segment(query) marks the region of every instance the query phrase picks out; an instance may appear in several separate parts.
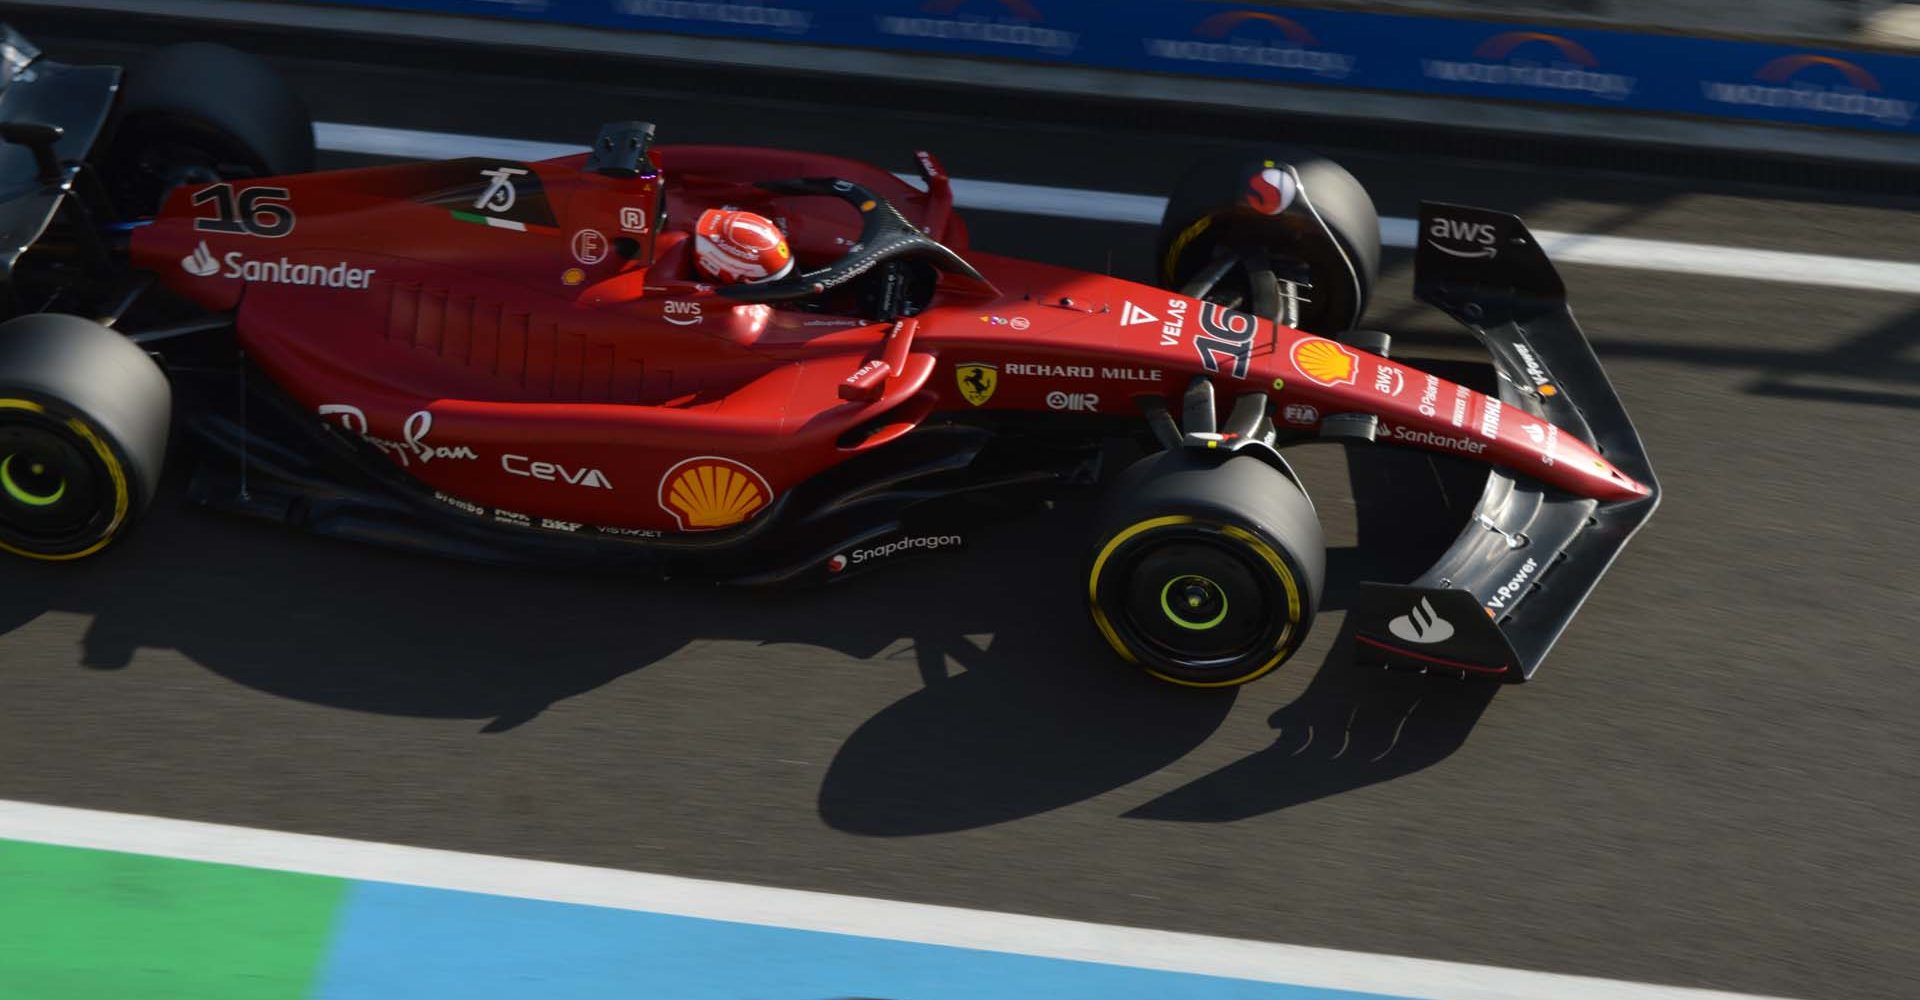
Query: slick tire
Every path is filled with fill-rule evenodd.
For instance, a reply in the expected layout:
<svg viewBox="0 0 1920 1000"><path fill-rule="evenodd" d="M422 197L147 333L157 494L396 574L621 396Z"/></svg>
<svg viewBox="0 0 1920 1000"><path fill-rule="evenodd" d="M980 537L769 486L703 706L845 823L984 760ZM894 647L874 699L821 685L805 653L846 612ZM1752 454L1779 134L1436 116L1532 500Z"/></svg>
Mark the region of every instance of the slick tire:
<svg viewBox="0 0 1920 1000"><path fill-rule="evenodd" d="M1253 681L1283 664L1304 640L1318 608L1325 574L1324 538L1311 501L1292 479L1260 458L1249 455L1226 457L1180 449L1147 456L1116 478L1100 516L1086 567L1088 608L1095 627L1119 656L1160 680L1191 687L1220 689Z"/></svg>
<svg viewBox="0 0 1920 1000"><path fill-rule="evenodd" d="M66 561L96 554L125 533L151 500L162 471L171 415L171 389L165 376L148 354L119 334L81 317L45 313L22 316L0 324L0 552L39 560Z"/></svg>
<svg viewBox="0 0 1920 1000"><path fill-rule="evenodd" d="M1289 260L1305 265L1313 287L1300 317L1299 328L1332 338L1359 325L1377 282L1380 264L1380 235L1377 209L1363 186L1337 162L1311 150L1290 146L1272 146L1260 154L1238 154L1204 160L1188 171L1172 191L1156 239L1157 276L1163 287L1177 291L1219 254L1259 248L1274 256L1276 265ZM1264 171L1291 166L1299 181L1286 207L1270 214L1280 203L1281 193L1263 178Z"/></svg>
<svg viewBox="0 0 1920 1000"><path fill-rule="evenodd" d="M212 43L190 43L162 48L130 68L123 86L124 95L100 166L117 209L127 219L154 214L170 191L182 185L307 172L314 168L315 147L312 123L304 104L285 81L255 57Z"/></svg>

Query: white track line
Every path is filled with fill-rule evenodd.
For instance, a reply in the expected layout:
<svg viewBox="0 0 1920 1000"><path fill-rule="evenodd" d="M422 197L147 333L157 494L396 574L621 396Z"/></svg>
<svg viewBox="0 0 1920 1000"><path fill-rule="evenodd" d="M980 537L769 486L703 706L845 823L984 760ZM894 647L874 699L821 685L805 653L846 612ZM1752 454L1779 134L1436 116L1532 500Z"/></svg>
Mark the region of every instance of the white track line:
<svg viewBox="0 0 1920 1000"><path fill-rule="evenodd" d="M1080 922L489 856L0 800L0 838L443 889L1116 965L1441 1000L1764 1000L1745 995Z"/></svg>
<svg viewBox="0 0 1920 1000"><path fill-rule="evenodd" d="M1920 294L1920 264L1891 261L1538 230L1534 235L1551 256L1561 262L1816 286ZM1157 226L1167 202L1162 197L983 180L953 179L955 203L960 208ZM322 149L359 154L424 159L476 156L536 160L584 152L584 146L324 122L315 124L317 142ZM1389 217L1381 220L1383 244L1390 247L1412 248L1417 238L1415 219Z"/></svg>

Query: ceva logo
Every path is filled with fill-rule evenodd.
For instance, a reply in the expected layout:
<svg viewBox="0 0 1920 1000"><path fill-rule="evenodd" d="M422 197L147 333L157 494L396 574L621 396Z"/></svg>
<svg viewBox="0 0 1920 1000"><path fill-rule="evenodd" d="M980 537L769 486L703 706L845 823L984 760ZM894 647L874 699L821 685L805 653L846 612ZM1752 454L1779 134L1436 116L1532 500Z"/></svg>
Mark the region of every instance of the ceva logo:
<svg viewBox="0 0 1920 1000"><path fill-rule="evenodd" d="M1295 20L1268 11L1240 10L1212 14L1196 24L1191 31L1193 37L1182 39L1154 38L1142 39L1149 56L1183 62L1241 65L1305 73L1325 79L1343 79L1351 74L1357 58L1351 54L1324 49L1316 35Z"/></svg>
<svg viewBox="0 0 1920 1000"><path fill-rule="evenodd" d="M1710 102L1737 106L1811 112L1842 117L1869 119L1889 126L1904 126L1913 119L1917 103L1881 95L1884 87L1872 73L1848 60L1812 53L1799 53L1774 58L1753 73L1754 82L1702 81L1703 96Z"/></svg>
<svg viewBox="0 0 1920 1000"><path fill-rule="evenodd" d="M880 16L876 18L877 29L883 34L909 38L981 43L1040 50L1056 55L1070 54L1078 48L1079 35L1073 32L1044 27L1042 11L1026 0L927 0L921 7L922 16Z"/></svg>
<svg viewBox="0 0 1920 1000"><path fill-rule="evenodd" d="M1533 31L1510 31L1491 36L1475 48L1469 60L1421 59L1422 74L1430 79L1457 84L1512 87L1563 92L1575 92L1618 101L1632 94L1636 78L1598 70L1600 62L1584 45L1563 36Z"/></svg>

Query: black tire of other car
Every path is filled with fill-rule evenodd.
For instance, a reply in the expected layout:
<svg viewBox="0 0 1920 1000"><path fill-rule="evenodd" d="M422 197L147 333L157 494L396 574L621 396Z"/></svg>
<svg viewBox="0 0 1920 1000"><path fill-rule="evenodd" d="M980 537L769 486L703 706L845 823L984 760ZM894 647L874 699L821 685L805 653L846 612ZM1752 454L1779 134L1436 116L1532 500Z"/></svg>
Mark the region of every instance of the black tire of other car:
<svg viewBox="0 0 1920 1000"><path fill-rule="evenodd" d="M255 57L212 43L190 43L162 48L128 69L121 102L99 165L117 209L126 220L155 214L168 192L181 185L306 172L313 169L315 152L312 122L304 104L285 81Z"/></svg>
<svg viewBox="0 0 1920 1000"><path fill-rule="evenodd" d="M147 353L124 337L88 319L41 312L0 323L0 552L42 560L65 561L92 555L123 535L151 501L165 458L171 414L171 390L166 376Z"/></svg>
<svg viewBox="0 0 1920 1000"><path fill-rule="evenodd" d="M1277 668L1300 646L1317 611L1325 575L1324 539L1315 511L1304 491L1287 475L1258 456L1173 449L1143 458L1116 478L1108 492L1086 568L1089 608L1096 628L1120 656L1162 680L1189 687L1216 688L1245 684Z"/></svg>
<svg viewBox="0 0 1920 1000"><path fill-rule="evenodd" d="M1274 273L1285 281L1301 268L1310 283L1295 326L1309 332L1334 337L1359 325L1379 275L1380 235L1377 211L1365 188L1339 164L1315 152L1300 147L1276 146L1261 155L1238 154L1204 160L1186 173L1172 192L1159 229L1156 247L1157 278L1166 289L1183 290L1200 277L1207 286L1187 293L1258 314L1259 293L1247 287L1250 276L1272 284ZM1203 279L1208 265L1227 256L1249 265L1258 273L1251 276L1243 269L1229 270L1217 290Z"/></svg>

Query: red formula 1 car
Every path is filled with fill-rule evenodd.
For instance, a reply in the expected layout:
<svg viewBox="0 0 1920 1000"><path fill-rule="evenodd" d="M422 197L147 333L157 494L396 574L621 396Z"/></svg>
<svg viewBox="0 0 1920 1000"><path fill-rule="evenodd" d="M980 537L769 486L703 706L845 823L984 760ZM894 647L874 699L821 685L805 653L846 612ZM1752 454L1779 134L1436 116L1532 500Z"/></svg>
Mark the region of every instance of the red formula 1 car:
<svg viewBox="0 0 1920 1000"><path fill-rule="evenodd" d="M627 566L654 575L751 582L840 577L906 553L951 547L980 520L1101 479L1102 441L1136 435L1157 449L1110 480L1081 579L1095 626L1120 656L1167 680L1198 686L1236 685L1267 673L1297 649L1317 610L1325 564L1320 524L1280 449L1318 439L1432 450L1485 463L1485 495L1451 550L1417 581L1363 585L1354 632L1358 662L1524 680L1658 498L1638 437L1570 314L1554 269L1515 217L1453 205L1423 205L1416 290L1482 339L1500 377L1495 398L1390 360L1386 335L1356 331L1379 267L1379 224L1365 191L1338 165L1301 151L1196 169L1172 196L1160 241L1164 288L972 251L938 160L919 154L919 185L847 159L764 149L658 146L647 123L608 124L587 153L538 163L468 158L310 174L275 169L274 139L306 127L290 94L230 52L230 79L113 108L109 91L87 117L115 155L6 160L11 176L67 211L24 251L14 319L0 325L0 549L55 561L94 553L123 533L155 490L173 417L201 445L190 491L199 501L324 533L475 558ZM713 287L690 264L690 221L719 205L754 210L785 231L798 267L779 281Z"/></svg>

